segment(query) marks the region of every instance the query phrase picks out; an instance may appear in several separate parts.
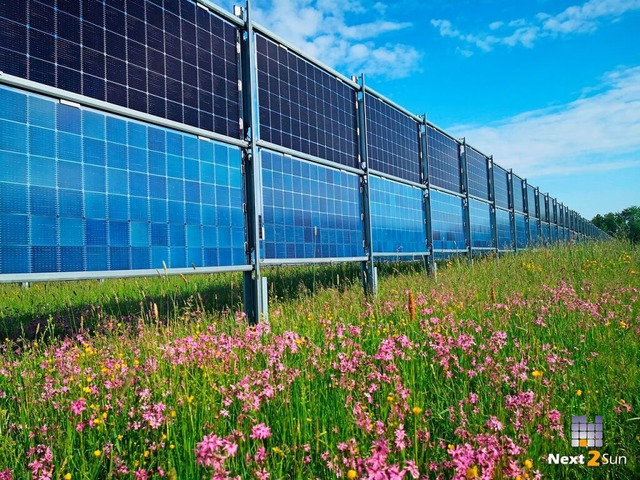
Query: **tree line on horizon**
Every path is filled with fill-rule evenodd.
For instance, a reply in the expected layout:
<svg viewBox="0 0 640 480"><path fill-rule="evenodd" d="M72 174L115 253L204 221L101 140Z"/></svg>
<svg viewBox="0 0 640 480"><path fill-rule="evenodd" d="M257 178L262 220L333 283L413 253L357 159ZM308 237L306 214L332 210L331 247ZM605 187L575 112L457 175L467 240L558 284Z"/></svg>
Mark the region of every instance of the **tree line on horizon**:
<svg viewBox="0 0 640 480"><path fill-rule="evenodd" d="M627 240L635 244L640 243L640 206L631 206L619 212L610 212L603 215L599 214L592 219L592 223L606 233L616 238Z"/></svg>

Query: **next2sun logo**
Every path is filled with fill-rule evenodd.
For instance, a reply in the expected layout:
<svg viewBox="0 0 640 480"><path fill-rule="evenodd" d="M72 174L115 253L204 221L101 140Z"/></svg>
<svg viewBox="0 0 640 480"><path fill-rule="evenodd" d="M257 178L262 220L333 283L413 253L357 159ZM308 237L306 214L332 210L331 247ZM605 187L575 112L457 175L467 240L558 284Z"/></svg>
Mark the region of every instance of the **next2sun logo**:
<svg viewBox="0 0 640 480"><path fill-rule="evenodd" d="M596 416L594 423L587 423L587 416L572 416L571 433L571 446L575 448L596 447L601 448L603 445L603 425L602 416ZM589 467L598 467L606 465L626 465L628 459L624 456L613 456L607 453L602 453L598 450L588 450L588 460L584 454L574 455L549 454L547 457L548 464L575 465L586 465Z"/></svg>

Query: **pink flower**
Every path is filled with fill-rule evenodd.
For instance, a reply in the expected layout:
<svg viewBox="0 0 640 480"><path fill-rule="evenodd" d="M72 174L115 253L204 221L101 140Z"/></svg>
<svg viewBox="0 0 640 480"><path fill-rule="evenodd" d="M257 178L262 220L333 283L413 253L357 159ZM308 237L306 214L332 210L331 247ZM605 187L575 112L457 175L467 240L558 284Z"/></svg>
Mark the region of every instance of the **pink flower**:
<svg viewBox="0 0 640 480"><path fill-rule="evenodd" d="M86 400L82 397L77 400L71 404L71 409L73 414L75 415L79 415L84 411L86 410Z"/></svg>
<svg viewBox="0 0 640 480"><path fill-rule="evenodd" d="M271 436L270 427L266 426L263 422L259 424L254 426L250 438L255 439L265 439L270 437Z"/></svg>

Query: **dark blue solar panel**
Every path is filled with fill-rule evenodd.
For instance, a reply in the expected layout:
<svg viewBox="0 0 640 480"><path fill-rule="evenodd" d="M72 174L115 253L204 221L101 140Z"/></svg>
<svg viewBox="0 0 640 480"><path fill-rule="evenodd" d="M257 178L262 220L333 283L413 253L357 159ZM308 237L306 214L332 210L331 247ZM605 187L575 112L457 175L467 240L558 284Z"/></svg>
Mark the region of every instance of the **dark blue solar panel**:
<svg viewBox="0 0 640 480"><path fill-rule="evenodd" d="M501 167L494 164L493 170L494 178L495 201L497 206L506 209L510 208L509 201L510 182L509 173Z"/></svg>
<svg viewBox="0 0 640 480"><path fill-rule="evenodd" d="M548 195L544 195L543 199L541 199L541 204L543 204L544 209L542 213L543 219L546 222L550 222L551 218L550 209L550 200Z"/></svg>
<svg viewBox="0 0 640 480"><path fill-rule="evenodd" d="M369 167L375 170L408 180L420 183L419 140L419 128L417 123L405 114L372 95L366 93L365 100Z"/></svg>
<svg viewBox="0 0 640 480"><path fill-rule="evenodd" d="M369 182L371 221L374 252L395 253L425 252L426 246L426 233L423 210L423 191L418 188L371 175Z"/></svg>
<svg viewBox="0 0 640 480"><path fill-rule="evenodd" d="M527 185L527 189L528 213L531 218L535 217L536 218L540 218L540 211L538 207L538 199L536 196L535 188L531 185Z"/></svg>
<svg viewBox="0 0 640 480"><path fill-rule="evenodd" d="M515 210L521 212L525 213L524 195L523 180L516 175L512 175L513 193L513 202Z"/></svg>
<svg viewBox="0 0 640 480"><path fill-rule="evenodd" d="M489 200L489 181L488 158L473 149L467 147L466 155L467 165L467 171L469 194L485 200Z"/></svg>
<svg viewBox="0 0 640 480"><path fill-rule="evenodd" d="M514 241L512 237L511 220L511 213L505 210L496 209L496 220L498 239L498 250L512 250L514 246Z"/></svg>
<svg viewBox="0 0 640 480"><path fill-rule="evenodd" d="M299 259L346 257L363 255L363 226L360 214L359 183L358 176L315 164L262 150L264 210L265 245L265 258Z"/></svg>
<svg viewBox="0 0 640 480"><path fill-rule="evenodd" d="M491 205L486 203L471 199L469 202L469 210L471 233L472 247L477 248L487 248L493 246L493 234L491 226Z"/></svg>
<svg viewBox="0 0 640 480"><path fill-rule="evenodd" d="M240 138L240 94L238 86L238 54L236 48L238 37L237 29L212 13L199 8L197 25L195 4L186 0L168 2L165 7L150 0L107 1L93 0L58 0L57 4L28 0L24 2L2 2L0 9L0 69L6 73L147 113L237 138Z"/></svg>
<svg viewBox="0 0 640 480"><path fill-rule="evenodd" d="M461 178L459 154L459 143L433 127L427 126L428 146L428 155L430 184L437 186L456 192L461 192Z"/></svg>
<svg viewBox="0 0 640 480"><path fill-rule="evenodd" d="M538 244L540 240L539 236L540 234L539 224L539 220L535 219L532 216L529 221L529 226L531 238L531 242L533 246Z"/></svg>
<svg viewBox="0 0 640 480"><path fill-rule="evenodd" d="M344 165L356 167L358 154L356 130L357 124L355 104L355 91L337 78L283 47L261 35L256 35L260 129L260 135L263 140Z"/></svg>
<svg viewBox="0 0 640 480"><path fill-rule="evenodd" d="M527 233L526 226L526 219L525 215L516 213L515 216L516 238L516 242L517 248L526 248L528 243Z"/></svg>
<svg viewBox="0 0 640 480"><path fill-rule="evenodd" d="M464 250L466 247L465 237L463 229L463 202L461 198L433 190L431 192L431 205L433 240L433 247L434 251L439 250L452 250L450 249Z"/></svg>
<svg viewBox="0 0 640 480"><path fill-rule="evenodd" d="M541 222L540 227L540 233L541 241L545 244L549 242L550 238L550 226L549 224L545 222Z"/></svg>
<svg viewBox="0 0 640 480"><path fill-rule="evenodd" d="M240 149L200 139L194 136L86 109L74 108L46 98L0 86L0 101L4 100L7 108L0 109L0 252L0 273L29 273L67 271L88 271L163 268L163 262L168 268L244 265L244 222Z"/></svg>

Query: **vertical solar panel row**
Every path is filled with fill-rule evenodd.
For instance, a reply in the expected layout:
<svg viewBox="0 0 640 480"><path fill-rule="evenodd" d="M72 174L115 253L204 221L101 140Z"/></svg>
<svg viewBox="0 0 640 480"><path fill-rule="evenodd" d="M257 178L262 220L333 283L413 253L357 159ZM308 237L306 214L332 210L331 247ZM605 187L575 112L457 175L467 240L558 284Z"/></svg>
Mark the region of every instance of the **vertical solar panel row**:
<svg viewBox="0 0 640 480"><path fill-rule="evenodd" d="M351 167L357 167L357 121L355 107L355 90L335 76L330 74L304 58L261 34L256 34L258 96L261 140L339 164Z"/></svg>
<svg viewBox="0 0 640 480"><path fill-rule="evenodd" d="M240 137L240 102L238 85L238 32L235 26L189 1L156 2L145 0L102 1L98 0L61 0L46 2L35 0L20 2L3 2L0 6L0 70L15 76L135 110L236 138Z"/></svg>
<svg viewBox="0 0 640 480"><path fill-rule="evenodd" d="M433 236L433 247L434 253L451 251L464 250L467 248L463 226L463 199L459 197L435 190L431 190L431 209Z"/></svg>
<svg viewBox="0 0 640 480"><path fill-rule="evenodd" d="M0 244L3 249L0 268L3 273L24 273L145 269L240 265L244 263L244 223L242 207L242 181L239 148L199 139L195 136L92 110L68 106L47 98L6 87L0 88L0 161Z"/></svg>
<svg viewBox="0 0 640 480"><path fill-rule="evenodd" d="M490 200L489 189L489 168L488 170L489 159L480 153L473 149L467 147L466 156L469 194L483 200Z"/></svg>
<svg viewBox="0 0 640 480"><path fill-rule="evenodd" d="M460 144L447 135L428 124L427 129L428 144L429 178L430 184L456 193L461 193L461 181L460 158L459 154Z"/></svg>

